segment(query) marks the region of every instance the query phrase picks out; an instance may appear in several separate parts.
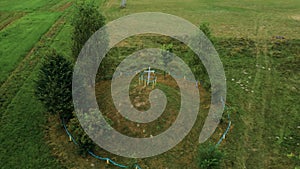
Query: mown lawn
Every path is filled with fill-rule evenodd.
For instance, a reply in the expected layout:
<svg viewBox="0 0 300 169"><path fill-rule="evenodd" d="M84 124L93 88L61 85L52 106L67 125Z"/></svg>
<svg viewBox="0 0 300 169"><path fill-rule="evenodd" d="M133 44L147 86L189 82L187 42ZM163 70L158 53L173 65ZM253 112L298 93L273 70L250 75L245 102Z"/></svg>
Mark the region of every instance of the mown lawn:
<svg viewBox="0 0 300 169"><path fill-rule="evenodd" d="M1 95L0 100L0 138L1 142L0 147L0 168L63 168L53 156L45 138L45 130L47 123L47 115L43 106L34 96L34 82L42 60L45 47L53 43L52 39L60 30L60 26L63 22L56 22L64 12L62 11L53 11L46 9L54 5L64 5L68 1L61 1L59 4L58 1L23 1L14 6L17 1L1 1L0 11L1 15L1 25L9 20L13 20L13 24L5 25L0 32L0 42L1 46L0 55L0 70L1 74L0 81L1 86L0 91ZM24 16L17 20L12 19L19 13L24 14ZM46 8L38 12L36 8L43 9L39 7L44 7ZM34 48L33 52L30 51Z"/></svg>
<svg viewBox="0 0 300 169"><path fill-rule="evenodd" d="M62 168L57 161L51 154L51 151L46 142L44 134L45 126L47 120L43 106L34 96L34 79L36 79L38 68L38 66L26 81L15 97L2 116L0 126L1 124L0 133L0 152L0 168L6 169L15 168L46 168L50 169L57 168Z"/></svg>
<svg viewBox="0 0 300 169"><path fill-rule="evenodd" d="M0 84L2 84L13 70L15 69L18 64L26 55L31 49L39 40L43 34L47 32L50 27L51 27L61 14L61 13L57 12L53 13L45 12L40 12L36 13L32 13L25 16L12 25L5 29L0 32L0 40L1 38L0 44L1 48L0 57Z"/></svg>
<svg viewBox="0 0 300 169"><path fill-rule="evenodd" d="M54 43L50 46L53 48L59 53L71 60L75 59L74 58L70 56L72 55L71 50L72 44L71 35L72 27L69 22L67 22L58 34L54 39Z"/></svg>

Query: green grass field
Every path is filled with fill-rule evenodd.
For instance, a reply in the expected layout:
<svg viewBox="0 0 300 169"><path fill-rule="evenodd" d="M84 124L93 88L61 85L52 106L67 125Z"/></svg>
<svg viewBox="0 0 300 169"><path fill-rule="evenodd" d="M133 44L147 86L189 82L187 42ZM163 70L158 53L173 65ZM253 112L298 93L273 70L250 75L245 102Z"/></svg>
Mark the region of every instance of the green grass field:
<svg viewBox="0 0 300 169"><path fill-rule="evenodd" d="M138 12L164 12L182 17L197 25L204 22L209 22L215 35L218 37L240 37L263 38L269 38L276 35L285 36L289 38L299 38L300 36L299 31L295 28L299 27L299 13L300 3L296 0L279 0L273 1L269 0L265 1L256 0L252 1L248 1L244 0L240 1L223 1L219 0L209 1L189 0L183 1L172 0L162 1L158 0L146 1L145 0L128 2L128 8L124 9L119 9L119 2L108 0L101 8L109 21L113 20L125 15ZM257 29L266 32L263 34L257 35Z"/></svg>
<svg viewBox="0 0 300 169"><path fill-rule="evenodd" d="M3 30L0 35L1 39L1 48L2 48L0 56L1 60L0 67L1 65L0 80L0 84L4 83L3 82L16 67L18 64L28 53L39 40L42 35L46 33L49 28L51 27L61 14L62 13L53 13L46 12L42 13L35 13L29 14L22 18L17 22L8 28Z"/></svg>
<svg viewBox="0 0 300 169"><path fill-rule="evenodd" d="M238 111L231 115L233 126L226 138L219 147L226 154L221 168L265 168L296 169L300 168L300 107L299 102L300 66L300 2L296 0L236 1L238 0L224 1L216 0L212 1L196 0L180 1L176 0L128 1L125 9L119 9L120 1L98 0L96 2L108 21L130 14L138 12L161 12L168 13L182 17L197 25L204 22L210 23L212 32L216 40L215 46L220 55L226 73L228 92L227 91L228 103ZM80 168L89 168L91 162L102 168L116 168L88 157L88 161L76 154L76 150L71 149L66 137L63 132L57 132L63 140L45 140L49 137L46 131L49 127L47 123L48 115L43 106L34 96L34 83L40 64L43 59L43 53L49 46L54 48L60 53L71 59L71 21L73 9L70 3L76 1L68 0L59 1L55 0L48 1L36 0L31 1L1 0L0 5L0 150L0 168L76 168L76 162ZM147 159L139 159L142 168L190 168L194 169L196 157L191 155L196 152L184 152L183 147L190 146L187 150L197 146L197 136L198 130L194 129L183 142L169 152L159 156ZM137 39L138 45L135 45L134 37L128 43L120 44L119 48L124 55L133 50L138 50L141 42ZM117 159L125 163L130 160L104 152L102 155ZM156 45L157 41L147 37L144 42L146 47ZM222 127L221 125L210 141L215 142ZM63 144L55 147L50 146L48 142ZM181 156L186 160L176 160L177 153ZM284 36L283 40L278 39L274 36ZM57 153L73 155L52 155Z"/></svg>
<svg viewBox="0 0 300 169"><path fill-rule="evenodd" d="M1 119L0 124L1 125L0 134L1 143L0 168L63 168L53 156L44 134L46 128L47 118L45 110L40 102L34 97L34 79L36 79L37 72L43 55L41 54L47 45L54 42L48 39L55 37L59 30L57 27L62 23L55 23L63 14L63 12L53 11L47 10L39 11L38 8L43 7L48 7L58 4L58 1L47 2L45 1L31 1L20 3L9 1L1 1L0 10L1 10L1 24L4 23L1 32L1 55L0 59L1 71L1 90L0 88L1 97L0 101L1 107L0 115ZM3 22L2 21L11 20L11 23ZM19 14L23 15L19 18L15 19Z"/></svg>
<svg viewBox="0 0 300 169"><path fill-rule="evenodd" d="M48 9L53 6L60 3L60 1L56 0L42 1L44 0L29 0L21 1L21 2L16 0L8 1L4 0L6 1L0 1L1 11L19 11L30 12L39 10ZM67 1L63 0L62 2L66 2Z"/></svg>
<svg viewBox="0 0 300 169"><path fill-rule="evenodd" d="M45 125L47 121L47 116L45 116L45 111L43 107L34 96L34 89L33 87L37 72L37 67L34 71L28 78L23 85L3 114L1 120L1 130L0 134L1 146L0 148L2 153L0 157L1 161L1 168L50 168L48 169L57 168L61 168L61 167L55 158L51 154L50 147L46 144L46 140L44 135Z"/></svg>

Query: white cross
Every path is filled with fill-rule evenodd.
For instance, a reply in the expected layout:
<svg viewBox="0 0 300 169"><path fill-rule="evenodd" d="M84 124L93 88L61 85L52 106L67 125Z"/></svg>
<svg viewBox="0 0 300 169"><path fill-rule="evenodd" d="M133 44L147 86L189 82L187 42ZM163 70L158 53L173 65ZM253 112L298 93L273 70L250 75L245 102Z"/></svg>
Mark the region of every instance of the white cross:
<svg viewBox="0 0 300 169"><path fill-rule="evenodd" d="M144 72L148 72L148 74L147 85L149 85L150 79L150 74L156 72L154 70L150 70L150 66L149 65L148 71L144 71Z"/></svg>

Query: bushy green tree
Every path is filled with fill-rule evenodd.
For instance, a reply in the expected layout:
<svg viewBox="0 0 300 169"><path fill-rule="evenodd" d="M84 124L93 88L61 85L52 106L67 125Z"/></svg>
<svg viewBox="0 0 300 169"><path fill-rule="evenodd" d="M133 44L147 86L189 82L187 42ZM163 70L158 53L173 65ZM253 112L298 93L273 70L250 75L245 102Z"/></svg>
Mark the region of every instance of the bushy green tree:
<svg viewBox="0 0 300 169"><path fill-rule="evenodd" d="M223 153L219 150L218 149L215 145L209 144L204 144L199 147L198 158L198 160L199 168L204 169L219 169L221 166L221 161L223 157Z"/></svg>
<svg viewBox="0 0 300 169"><path fill-rule="evenodd" d="M38 75L38 78L36 82L36 89L35 91L37 98L43 102L47 110L51 113L58 113L61 118L69 119L72 115L73 108L72 97L72 75L73 67L71 63L62 56L58 54L53 50L49 50L46 54L45 60L42 65Z"/></svg>
<svg viewBox="0 0 300 169"><path fill-rule="evenodd" d="M72 23L73 28L73 32L72 39L73 40L72 51L73 57L76 59L78 56L84 45L93 34L105 25L105 17L101 13L95 3L91 1L82 1L84 2L79 2L76 6ZM99 55L100 51L107 49L109 41L107 34L102 34L102 37L97 37L94 41L94 45L89 45L87 51L92 52L92 56L86 59L85 62L86 66L84 71L89 72L96 66L99 66L94 64L98 63ZM113 76L109 75L114 68L117 57L113 56L106 55L99 67L98 72L96 80L103 79L109 79ZM91 81L95 77L94 76L86 77L87 81Z"/></svg>
<svg viewBox="0 0 300 169"><path fill-rule="evenodd" d="M77 58L83 46L90 37L98 30L105 25L105 18L98 9L98 7L91 1L83 1L78 3L75 7L76 11L74 13L72 24L73 28L74 26L72 38L73 42L72 49L72 53L75 58Z"/></svg>

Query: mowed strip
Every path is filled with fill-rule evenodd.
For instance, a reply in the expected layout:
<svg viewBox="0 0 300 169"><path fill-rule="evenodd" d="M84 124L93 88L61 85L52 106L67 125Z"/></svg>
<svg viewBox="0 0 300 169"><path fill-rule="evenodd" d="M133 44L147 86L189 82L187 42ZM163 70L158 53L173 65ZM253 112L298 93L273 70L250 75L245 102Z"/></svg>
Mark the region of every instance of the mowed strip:
<svg viewBox="0 0 300 169"><path fill-rule="evenodd" d="M1 119L0 140L1 143L0 148L0 161L5 161L5 163L0 163L0 168L50 168L48 169L63 168L52 155L49 147L45 140L44 134L47 118L44 113L45 111L42 104L35 98L34 89L35 81L40 65L40 60L44 58L42 53L48 48L46 47L53 43L53 38L55 38L65 24L65 15L61 16L41 38L37 44L27 53L25 58L20 62L18 66L11 75L0 88L0 95L6 95L5 106L0 104ZM6 109L1 109L3 106Z"/></svg>
<svg viewBox="0 0 300 169"><path fill-rule="evenodd" d="M44 47L49 45L53 43L53 40L65 25L65 16L62 16L61 18L57 20L55 24L49 29L49 31L42 36L41 39L30 51L18 65L10 75L1 86L0 89L0 96L1 94L0 103L0 117L6 109L9 104L21 87L32 71L42 58L43 54L41 54L45 49Z"/></svg>
<svg viewBox="0 0 300 169"><path fill-rule="evenodd" d="M58 18L61 14L61 12L51 12L53 13L45 12L40 13L33 13L29 14L7 28L0 32L0 44L1 48L0 53L0 84L2 84L7 78L11 72L15 69L18 64L30 50L34 45L34 44L38 42L42 35L47 32L47 31L53 24Z"/></svg>
<svg viewBox="0 0 300 169"><path fill-rule="evenodd" d="M0 168L4 169L17 168L39 168L48 169L63 168L51 154L51 151L49 147L46 143L44 137L44 127L46 124L47 118L44 113L43 105L35 98L34 93L34 80L36 77L39 67L38 65L34 70L16 95L4 114L2 118L0 132L0 162Z"/></svg>

